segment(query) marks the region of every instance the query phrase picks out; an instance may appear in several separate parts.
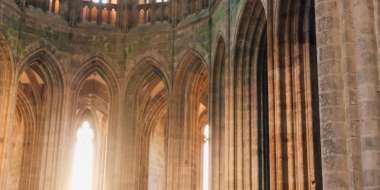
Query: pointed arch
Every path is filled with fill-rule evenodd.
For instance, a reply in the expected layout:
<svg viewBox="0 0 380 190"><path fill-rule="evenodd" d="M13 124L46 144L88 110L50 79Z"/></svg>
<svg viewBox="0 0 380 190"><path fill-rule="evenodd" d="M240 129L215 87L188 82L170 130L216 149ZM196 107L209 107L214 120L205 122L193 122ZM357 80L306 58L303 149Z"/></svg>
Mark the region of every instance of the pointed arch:
<svg viewBox="0 0 380 190"><path fill-rule="evenodd" d="M63 76L63 70L60 63L54 55L48 50L44 48L40 48L29 54L24 57L18 64L17 74L17 78L19 78L22 73L28 67L32 65L37 65L36 69L39 70L38 72L48 85L60 90L60 92L63 92L64 83Z"/></svg>
<svg viewBox="0 0 380 190"><path fill-rule="evenodd" d="M19 112L24 120L31 117L35 117L35 129L30 129L32 125L24 125L23 141L33 145L23 149L23 154L29 155L31 159L22 159L21 177L19 175L20 188L23 189L37 188L43 186L49 188L54 188L56 180L57 169L57 162L60 152L58 152L60 144L60 133L62 129L62 112L64 88L64 82L60 65L56 58L48 50L41 48L29 54L19 62L15 76L18 82L15 86L18 95L15 101L16 109L19 110L26 106L25 102L30 102L32 109L30 113L34 116L29 116L24 112ZM17 163L12 162L10 157L7 163L10 167ZM9 176L6 183L9 187L13 182L8 181L14 176ZM13 118L13 124L18 126L16 118ZM25 93L24 97L19 95Z"/></svg>
<svg viewBox="0 0 380 190"><path fill-rule="evenodd" d="M208 66L205 61L203 57L196 51L190 48L184 55L180 63L175 72L174 81L173 91L173 95L178 102L179 103L186 103L186 99L189 99L191 95L190 93L193 89L198 87L203 89L199 89L197 90L208 91ZM203 87L198 85L204 85ZM179 113L181 112L176 112ZM183 125L178 125L181 126Z"/></svg>
<svg viewBox="0 0 380 190"><path fill-rule="evenodd" d="M204 58L196 51L192 49L188 49L184 54L176 70L174 78L174 84L172 96L173 100L173 106L171 109L171 118L177 118L173 122L173 127L170 132L170 138L177 139L176 143L170 144L170 150L182 150L177 152L172 152L169 157L171 165L170 164L172 174L168 177L173 179L175 183L173 187L177 189L197 189L201 188L202 172L201 158L202 142L203 134L202 136L203 123L208 123L208 118L209 104L208 106L209 77L208 66ZM182 176L190 176L188 177L180 177Z"/></svg>
<svg viewBox="0 0 380 190"><path fill-rule="evenodd" d="M146 82L150 82L155 83L162 82L164 83L164 88L165 94L161 94L166 96L170 92L170 88L168 79L168 75L162 69L161 64L151 57L147 57L143 59L141 59L141 63L140 63L136 66L135 67L130 74L131 75L127 77L129 82L128 82L126 90L127 94L127 102L128 102L133 99L135 101L131 101L131 103L136 101L136 98L138 98L138 94L137 91L143 86L141 86L145 79L150 80ZM134 92L136 93L131 93Z"/></svg>
<svg viewBox="0 0 380 190"><path fill-rule="evenodd" d="M151 52L144 54L140 57L137 58L136 64L132 67L130 72L128 73L127 80L129 81L134 80L134 77L136 77L136 73L139 73L144 70L148 71L146 73L152 72L158 75L163 82L165 82L165 86L166 86L168 91L170 92L171 87L170 82L170 76L168 70L168 69L164 64L168 62L168 60L156 52Z"/></svg>
<svg viewBox="0 0 380 190"><path fill-rule="evenodd" d="M77 112L77 117L82 119L78 119L74 125L76 128L76 129L80 128L80 127L84 120L85 121L89 122L92 125L90 126L94 126L98 125L98 120L96 119L97 117L95 111L88 108L84 109L82 109ZM99 135L99 131L95 130L94 129L95 135L96 137L97 135L98 133Z"/></svg>
<svg viewBox="0 0 380 190"><path fill-rule="evenodd" d="M121 134L125 135L120 139L126 139L133 144L125 150L134 153L124 158L126 163L132 163L126 166L124 175L126 176L132 172L134 175L128 183L133 185L133 189L145 189L153 185L152 180L158 180L156 187L160 189L166 189L166 184L165 180L166 174L166 154L156 157L156 161L151 159L152 145L166 152L166 134L168 123L168 98L170 91L167 73L163 69L162 63L158 62L152 57L148 56L140 60L131 71L127 77L125 108L126 117L124 123L128 123ZM156 139L154 134L161 134ZM153 168L154 164L156 169ZM140 183L134 183L138 181Z"/></svg>
<svg viewBox="0 0 380 190"><path fill-rule="evenodd" d="M120 89L116 73L109 63L102 57L98 56L94 56L85 61L74 75L71 81L72 97L72 107L70 119L73 125L69 128L67 136L69 137L70 142L75 142L77 127L90 115L93 127L97 135L95 152L96 160L94 172L93 187L101 187L107 185L109 180L113 180L109 177L108 173L112 171L113 163L106 163L105 161L114 157L113 152L107 150L115 148L114 143L116 137L118 128L117 126L118 120L117 120L119 96L119 91ZM70 153L74 144L69 144L65 151L69 153L65 160L69 160L73 157ZM64 171L67 175L66 180L70 180L69 171ZM93 114L87 115L83 115L88 109ZM71 163L70 161L65 163ZM66 168L71 168L70 166Z"/></svg>
<svg viewBox="0 0 380 190"><path fill-rule="evenodd" d="M214 63L217 55L217 51L219 48L221 43L223 42L225 44L226 35L223 31L219 31L215 36L212 41L212 47L211 45L212 49L212 60L213 62L211 63Z"/></svg>
<svg viewBox="0 0 380 190"><path fill-rule="evenodd" d="M117 81L117 75L107 61L101 57L97 56L96 56L89 59L84 62L79 70L74 76L72 80L73 82L72 81L73 86L72 87L75 92L77 92L79 88L83 85L83 81L90 75L94 73L98 73L106 82L109 87L110 92L112 97L116 96L120 88Z"/></svg>
<svg viewBox="0 0 380 190"><path fill-rule="evenodd" d="M185 80L180 78L183 78L181 74L185 74L188 71L204 68L204 69L208 70L208 65L206 60L202 53L194 49L190 48L183 53L181 60L180 58L180 60L179 64L176 69L175 74L175 81L179 81L178 79L182 79L180 81L184 81ZM193 63L198 63L196 64L191 64Z"/></svg>

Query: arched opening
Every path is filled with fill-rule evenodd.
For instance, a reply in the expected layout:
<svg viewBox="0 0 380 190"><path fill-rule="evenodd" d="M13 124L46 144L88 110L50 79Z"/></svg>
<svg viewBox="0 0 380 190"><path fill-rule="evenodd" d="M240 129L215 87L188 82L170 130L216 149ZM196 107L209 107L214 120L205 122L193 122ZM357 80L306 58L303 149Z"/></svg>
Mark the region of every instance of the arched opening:
<svg viewBox="0 0 380 190"><path fill-rule="evenodd" d="M133 184L135 189L166 190L167 145L168 115L168 94L169 92L165 75L156 65L159 65L153 60L147 59L137 65L130 76L126 94L126 102L125 106L126 112L125 123L129 125L124 127L129 131L122 132L128 136L121 139L128 139L128 142L131 142L131 146L125 148L127 152L135 152L135 154L129 155L124 162L128 162L126 170L131 171L131 168L135 168L135 178L125 183ZM131 176L129 172L126 176Z"/></svg>
<svg viewBox="0 0 380 190"><path fill-rule="evenodd" d="M84 121L78 129L76 133L76 140L74 148L74 155L73 160L70 190L92 190L93 180L93 172L95 156L95 132L91 125L88 121Z"/></svg>
<svg viewBox="0 0 380 190"><path fill-rule="evenodd" d="M173 145L175 150L175 146L180 146L179 158L184 158L179 162L180 166L172 165L181 169L183 173L181 175L188 176L183 178L177 179L179 183L179 189L202 189L202 184L208 183L202 179L203 175L202 160L202 149L204 137L203 132L204 127L209 123L208 118L209 109L208 100L208 86L209 82L207 66L201 57L194 52L190 51L184 56L183 61L177 70L174 87L174 96L176 100L175 115L176 120L174 125L178 126L176 129L181 138L179 145Z"/></svg>
<svg viewBox="0 0 380 190"><path fill-rule="evenodd" d="M7 189L38 189L41 185L49 188L53 186L55 180L56 168L54 157L58 154L56 151L58 147L58 134L56 133L60 128L61 110L51 111L56 107L62 104L62 79L58 68L55 67L55 63L49 55L45 51L40 51L30 56L24 63L23 67L18 76L17 92L15 117L13 119L13 129L10 141L11 146L8 161L8 176L6 184Z"/></svg>
<svg viewBox="0 0 380 190"><path fill-rule="evenodd" d="M92 129L96 135L94 142L96 146L94 148L94 159L91 178L91 190L102 189L106 184L106 175L107 169L106 162L108 154L108 143L109 143L111 120L112 103L114 99L112 95L115 93L113 83L110 79L112 75L103 70L99 65L103 64L96 60L86 63L76 76L74 77L74 81L76 81L76 85L74 87L73 102L72 111L73 115L71 116L72 120L75 125L70 132L70 142L75 142L76 136L76 127L80 126L84 121L88 121L91 125ZM75 154L73 153L75 145L68 147L68 152L71 152L74 157ZM69 172L67 180L71 180L74 174ZM65 158L68 160L72 160L72 156L71 158Z"/></svg>

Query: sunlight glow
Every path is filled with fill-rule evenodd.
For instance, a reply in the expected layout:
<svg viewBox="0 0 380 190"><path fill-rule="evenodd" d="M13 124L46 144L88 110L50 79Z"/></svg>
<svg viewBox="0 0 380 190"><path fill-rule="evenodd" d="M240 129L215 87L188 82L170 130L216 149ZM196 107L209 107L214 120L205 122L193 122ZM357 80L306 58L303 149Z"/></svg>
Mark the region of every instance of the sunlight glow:
<svg viewBox="0 0 380 190"><path fill-rule="evenodd" d="M84 122L77 132L77 140L75 146L73 164L72 173L71 186L69 190L92 190L92 179L94 156L94 132L89 123L90 122Z"/></svg>
<svg viewBox="0 0 380 190"><path fill-rule="evenodd" d="M209 188L209 150L209 137L210 133L209 129L209 125L206 125L204 129L204 136L203 153L203 186L202 190L208 190Z"/></svg>

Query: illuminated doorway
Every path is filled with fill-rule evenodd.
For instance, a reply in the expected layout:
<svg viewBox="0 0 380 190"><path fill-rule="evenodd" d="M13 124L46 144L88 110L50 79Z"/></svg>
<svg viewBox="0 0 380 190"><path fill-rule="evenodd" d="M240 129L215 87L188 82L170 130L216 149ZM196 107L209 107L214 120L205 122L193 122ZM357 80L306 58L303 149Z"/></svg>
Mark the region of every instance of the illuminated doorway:
<svg viewBox="0 0 380 190"><path fill-rule="evenodd" d="M72 173L71 177L72 175L70 190L92 190L92 183L94 163L94 154L95 150L94 143L95 134L89 122L86 121L82 123L81 127L77 131L77 138L76 143L74 147L74 155Z"/></svg>

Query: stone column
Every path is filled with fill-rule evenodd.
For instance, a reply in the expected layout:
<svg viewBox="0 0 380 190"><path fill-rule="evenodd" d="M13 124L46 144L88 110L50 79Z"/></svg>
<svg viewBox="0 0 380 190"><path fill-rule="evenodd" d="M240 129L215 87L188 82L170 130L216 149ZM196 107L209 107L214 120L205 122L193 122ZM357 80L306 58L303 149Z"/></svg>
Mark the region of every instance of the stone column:
<svg viewBox="0 0 380 190"><path fill-rule="evenodd" d="M360 132L361 148L362 175L363 185L362 189L367 190L380 189L380 107L380 98L378 89L379 85L379 75L377 65L377 49L373 11L373 2L360 0L353 0L353 5L352 9L353 13L353 17L355 48L355 58L357 69L357 75L358 105L358 127Z"/></svg>
<svg viewBox="0 0 380 190"><path fill-rule="evenodd" d="M125 144L119 143L122 135L120 131L121 129L122 120L123 114L124 114L122 104L123 106L123 92L116 89L112 89L114 92L115 97L113 97L110 106L108 126L108 130L107 145L105 145L106 153L106 158L104 164L105 165L104 169L105 173L102 177L104 177L103 181L104 185L102 185L108 189L127 189L121 187L121 180L125 180L119 176L122 176L122 165L121 161L123 153L120 150L124 148Z"/></svg>
<svg viewBox="0 0 380 190"><path fill-rule="evenodd" d="M316 10L316 24L318 60L318 70L320 109L321 149L323 181L323 189L334 190L338 190L349 189L349 185L350 181L348 177L349 173L347 167L347 150L346 146L347 134L347 125L345 116L346 108L344 101L344 82L343 75L342 60L341 53L343 49L341 42L341 33L343 26L342 16L343 12L342 4L346 3L339 0L315 0Z"/></svg>
<svg viewBox="0 0 380 190"><path fill-rule="evenodd" d="M11 137L11 133L12 119L15 107L16 96L16 92L14 76L15 71L13 65L10 55L8 43L4 37L0 33L0 108L1 106L0 113L0 189L6 189L7 169L9 165L7 163L8 151L7 151L9 147L8 142L9 137Z"/></svg>
<svg viewBox="0 0 380 190"><path fill-rule="evenodd" d="M63 100L63 95L64 93L63 86L59 86L58 87L59 83L54 83L51 85L52 91L47 96L53 97L47 104L42 105L47 107L46 113L41 113L41 121L40 126L37 125L37 127L45 127L43 131L39 133L41 140L40 139L41 150L42 151L38 153L41 155L41 160L37 160L41 162L39 182L39 189L44 190L53 189L58 181L57 173L59 168L57 163L58 159L60 143L59 138L61 130L62 132ZM58 77L53 80L59 80Z"/></svg>

